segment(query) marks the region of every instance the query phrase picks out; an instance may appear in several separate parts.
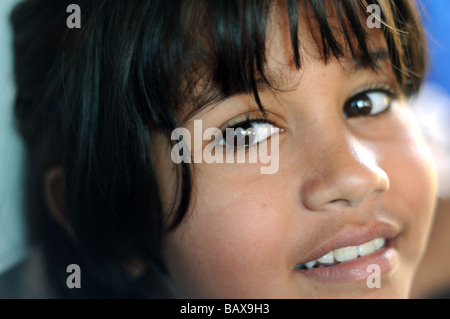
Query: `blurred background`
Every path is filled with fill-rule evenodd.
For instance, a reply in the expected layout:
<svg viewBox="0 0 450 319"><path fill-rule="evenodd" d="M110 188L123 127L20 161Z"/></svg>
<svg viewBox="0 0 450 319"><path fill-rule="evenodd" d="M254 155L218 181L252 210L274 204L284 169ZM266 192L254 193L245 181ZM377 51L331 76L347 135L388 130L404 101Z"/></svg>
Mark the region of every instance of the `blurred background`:
<svg viewBox="0 0 450 319"><path fill-rule="evenodd" d="M426 81L419 96L413 103L413 108L428 140L436 161L438 178L438 200L434 222L429 241L429 245L417 274L412 291L412 297L419 298L450 298L450 21L449 17L450 9L450 1L444 0L419 0L422 6L423 18L427 34L427 39L429 51L430 67Z"/></svg>
<svg viewBox="0 0 450 319"><path fill-rule="evenodd" d="M428 139L437 160L439 183L439 195L440 199L437 209L435 223L430 240L430 245L413 287L413 297L450 297L450 18L450 0L421 0L424 22L426 26L431 65L429 74L420 95L413 104L414 109ZM0 298L18 298L32 296L23 291L24 263L29 251L26 241L25 227L22 216L22 195L21 176L23 152L21 142L14 130L12 115L12 110L15 91L13 83L11 42L12 36L8 18L11 10L20 0L0 0Z"/></svg>
<svg viewBox="0 0 450 319"><path fill-rule="evenodd" d="M9 295L15 296L17 287L7 284L5 278L2 274L13 272L14 267L20 263L25 257L27 253L25 229L22 217L22 196L23 189L20 184L21 178L22 156L23 152L21 143L19 138L15 133L13 125L12 109L15 91L13 81L12 67L13 61L11 46L12 34L8 21L8 17L13 5L19 2L18 0L0 0L0 297Z"/></svg>

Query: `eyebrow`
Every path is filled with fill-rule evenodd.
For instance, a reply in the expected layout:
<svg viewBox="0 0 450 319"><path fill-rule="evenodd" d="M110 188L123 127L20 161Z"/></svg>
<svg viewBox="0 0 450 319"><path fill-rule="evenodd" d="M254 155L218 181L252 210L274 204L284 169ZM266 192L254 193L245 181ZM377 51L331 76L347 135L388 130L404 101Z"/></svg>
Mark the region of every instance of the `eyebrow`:
<svg viewBox="0 0 450 319"><path fill-rule="evenodd" d="M370 57L370 61L362 55L355 55L354 57L347 59L342 59L352 65L349 69L352 73L359 72L366 69L377 69L380 62L384 62L390 60L390 56L388 50L383 48L368 52L368 56ZM272 73L269 73L265 75L269 83L263 78L259 77L255 79L255 83L257 87L258 92L262 92L270 90L274 88L281 87L280 82L284 82L284 78L280 81L280 77ZM290 82L287 78L285 82ZM370 62L373 63L371 66Z"/></svg>
<svg viewBox="0 0 450 319"><path fill-rule="evenodd" d="M369 54L371 60L374 64L372 65L368 64L365 58L361 55L360 55L353 59L353 66L352 71L356 72L367 68L377 68L379 63L380 62L384 62L391 59L388 51L385 49L380 49L378 50L369 52L368 54Z"/></svg>

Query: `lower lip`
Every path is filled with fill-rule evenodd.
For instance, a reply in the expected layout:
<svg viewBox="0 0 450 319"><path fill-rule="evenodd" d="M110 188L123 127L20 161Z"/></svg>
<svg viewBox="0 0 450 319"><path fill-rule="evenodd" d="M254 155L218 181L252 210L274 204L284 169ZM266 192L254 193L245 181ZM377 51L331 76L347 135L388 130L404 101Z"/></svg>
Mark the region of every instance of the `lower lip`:
<svg viewBox="0 0 450 319"><path fill-rule="evenodd" d="M340 263L334 266L299 270L295 270L303 275L312 279L324 282L347 282L365 280L372 274L373 274L375 269L379 269L380 274L386 274L393 268L398 257L398 253L394 246L394 240L388 240L384 248L376 252L366 256L356 258L356 259ZM376 265L374 269L371 265Z"/></svg>

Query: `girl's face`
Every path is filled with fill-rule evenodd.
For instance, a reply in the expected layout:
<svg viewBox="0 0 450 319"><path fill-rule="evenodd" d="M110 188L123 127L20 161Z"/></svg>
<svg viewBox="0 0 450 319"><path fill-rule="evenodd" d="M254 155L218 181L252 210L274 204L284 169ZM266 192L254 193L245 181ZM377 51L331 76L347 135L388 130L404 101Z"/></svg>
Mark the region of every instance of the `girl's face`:
<svg viewBox="0 0 450 319"><path fill-rule="evenodd" d="M190 297L235 298L340 298L379 297L386 298L407 297L411 281L425 246L432 217L435 195L435 176L430 154L406 103L400 96L391 98L398 90L386 53L386 45L374 32L371 48L379 59L380 69L376 72L351 59L331 60L326 64L319 58L316 44L307 31L302 34L302 67L299 71L293 66L288 33L280 21L279 27L270 27L267 45L268 72L275 86L286 90L275 91L261 87L260 96L271 124L258 122L246 125L258 129L270 125L281 128L277 138L260 139L259 144L268 143L270 149L279 148L279 170L273 174L261 174L262 163L196 163L194 173L194 189L190 208L183 223L166 237L164 248L167 265L176 285L182 293ZM212 127L224 128L246 120L263 119L254 100L250 95L237 95L229 98L191 118L185 127L193 131L193 121L201 118L203 130ZM167 166L161 179L166 194L174 193ZM164 163L172 163L169 156ZM168 194L165 200L172 200Z"/></svg>

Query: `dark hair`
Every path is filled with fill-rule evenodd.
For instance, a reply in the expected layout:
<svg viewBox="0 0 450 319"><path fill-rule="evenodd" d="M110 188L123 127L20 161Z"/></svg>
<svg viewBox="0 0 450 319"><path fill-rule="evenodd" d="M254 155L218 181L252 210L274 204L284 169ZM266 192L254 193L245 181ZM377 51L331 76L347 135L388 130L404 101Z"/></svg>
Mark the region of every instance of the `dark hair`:
<svg viewBox="0 0 450 319"><path fill-rule="evenodd" d="M420 86L425 67L422 28L415 3L409 0L354 1L340 0L293 0L277 1L255 0L154 0L150 1L134 0L101 1L97 0L27 0L17 6L11 16L14 31L15 75L17 90L15 113L18 129L25 142L27 151L27 209L32 238L42 244L49 276L58 295L64 297L118 297L171 296L161 280L167 273L161 255L161 242L165 233L177 227L185 216L191 194L191 167L183 163L179 171L180 199L168 218L162 211L152 154L152 133L161 132L170 142L170 133L181 124L180 113L190 114L219 99L242 92L253 94L258 102L258 80L270 82L265 72L266 60L265 51L268 17L272 6L282 4L289 18L293 60L299 70L303 64L299 49L301 42L297 32L300 17L304 12L310 24L317 24L320 34L318 40L325 63L331 57L342 58L346 53L328 21L330 7L334 9L352 56L360 56L365 64L375 69L376 64L368 49L367 4L378 4L382 10L381 31L386 39L390 57L399 86L406 95L415 93ZM50 168L63 166L65 203L63 209L70 232L50 214L43 191L44 178ZM83 275L83 289L67 289L66 284L66 266L73 263L79 264ZM81 29L68 29L66 7L73 2L81 7ZM132 258L148 266L148 274L137 278L131 276L121 261ZM191 110L181 109L192 104Z"/></svg>

